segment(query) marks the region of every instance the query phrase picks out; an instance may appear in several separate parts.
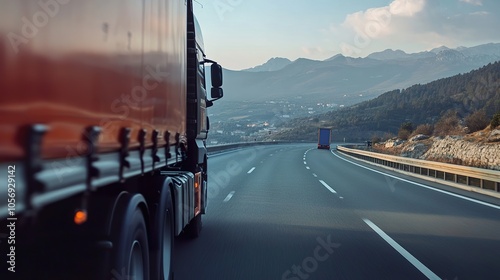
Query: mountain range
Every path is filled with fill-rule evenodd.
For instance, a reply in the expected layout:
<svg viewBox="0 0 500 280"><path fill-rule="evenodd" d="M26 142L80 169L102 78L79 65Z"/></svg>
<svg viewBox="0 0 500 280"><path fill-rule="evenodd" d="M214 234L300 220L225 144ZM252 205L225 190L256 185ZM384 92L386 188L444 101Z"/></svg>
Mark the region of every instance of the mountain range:
<svg viewBox="0 0 500 280"><path fill-rule="evenodd" d="M468 72L495 61L500 60L500 43L490 43L473 47L462 47L451 49L444 46L433 50L410 54L400 50L393 50L389 49L371 54L363 58L356 58L344 56L339 54L322 61L300 58L294 61L283 58L273 58L261 65L240 71L224 70L224 83L225 99L229 101L247 101L288 100L292 98L306 98L313 101L346 105L350 105L373 98L389 90L406 88L415 84L427 83L442 78Z"/></svg>
<svg viewBox="0 0 500 280"><path fill-rule="evenodd" d="M265 63L261 65L251 68L243 70L241 71L255 72L272 71L276 71L281 69L292 63L292 61L286 58L277 57L269 59L266 63Z"/></svg>
<svg viewBox="0 0 500 280"><path fill-rule="evenodd" d="M341 141L345 138L353 141L366 140L375 135L381 136L386 133L396 134L402 123L409 122L416 126L420 124L435 124L438 119L448 112L455 112L462 119L481 109L490 118L496 113L500 113L500 61L485 66L465 74L460 74L450 77L437 80L423 85L417 84L402 90L396 89L385 93L373 99L342 109L311 117L292 120L281 125L280 133L276 134L273 138L283 140L314 140L317 135L317 127L331 127L334 131L334 141Z"/></svg>

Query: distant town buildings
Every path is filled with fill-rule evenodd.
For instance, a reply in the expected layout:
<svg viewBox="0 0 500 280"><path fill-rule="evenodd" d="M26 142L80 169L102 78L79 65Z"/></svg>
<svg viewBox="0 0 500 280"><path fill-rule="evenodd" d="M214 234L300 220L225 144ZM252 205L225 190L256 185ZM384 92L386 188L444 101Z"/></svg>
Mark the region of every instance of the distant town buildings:
<svg viewBox="0 0 500 280"><path fill-rule="evenodd" d="M217 112L212 112L210 116L211 126L211 130L216 132L209 134L208 141L209 145L213 145L238 142L247 141L260 141L268 139L274 134L280 131L279 125L283 122L294 118L307 117L313 115L327 112L344 106L333 103L316 103L306 104L305 99L295 98L291 101L287 100L278 100L266 101L262 103L256 103L246 109L233 112L231 117L227 118L218 115Z"/></svg>

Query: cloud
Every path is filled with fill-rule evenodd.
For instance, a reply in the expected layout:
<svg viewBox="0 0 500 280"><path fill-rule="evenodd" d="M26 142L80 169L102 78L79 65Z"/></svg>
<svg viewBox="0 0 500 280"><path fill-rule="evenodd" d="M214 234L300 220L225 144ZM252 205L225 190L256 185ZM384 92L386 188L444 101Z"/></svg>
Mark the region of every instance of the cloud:
<svg viewBox="0 0 500 280"><path fill-rule="evenodd" d="M395 0L388 5L388 6L373 8L347 15L345 20L342 25L342 27L353 30L360 34L364 33L373 38L385 36L391 33L391 28L390 23L395 18L411 18L413 17L424 9L426 4L426 0Z"/></svg>
<svg viewBox="0 0 500 280"><path fill-rule="evenodd" d="M336 31L336 37L341 42L337 43L343 54L353 56L362 56L370 53L388 48L399 48L409 51L419 51L443 45L450 47L488 42L498 42L500 38L496 29L500 24L500 18L496 11L500 11L500 1L494 1L486 3L479 8L483 3L479 0L458 0L475 6L455 5L448 3L426 0L394 0L388 6L375 7L347 15L343 23L337 28L328 28Z"/></svg>
<svg viewBox="0 0 500 280"><path fill-rule="evenodd" d="M347 15L343 23L341 24L337 35L341 34L344 39L339 45L342 53L349 56L359 56L366 55L375 49L384 48L391 48L402 43L406 44L413 36L415 28L422 28L422 21L419 19L425 14L428 2L428 0L393 0L389 5L385 6L372 8ZM387 45L392 43L392 47ZM330 30L335 30L331 27Z"/></svg>
<svg viewBox="0 0 500 280"><path fill-rule="evenodd" d="M402 16L410 17L419 12L423 10L425 5L426 5L426 0L395 0L389 5L389 9L390 13L395 15Z"/></svg>
<svg viewBox="0 0 500 280"><path fill-rule="evenodd" d="M482 0L458 0L461 2L477 6L481 6L483 5Z"/></svg>

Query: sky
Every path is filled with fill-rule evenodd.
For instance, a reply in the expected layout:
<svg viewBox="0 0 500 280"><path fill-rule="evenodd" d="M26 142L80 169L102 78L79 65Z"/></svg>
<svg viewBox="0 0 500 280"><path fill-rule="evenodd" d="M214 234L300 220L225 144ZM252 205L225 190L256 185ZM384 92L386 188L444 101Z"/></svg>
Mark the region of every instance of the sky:
<svg viewBox="0 0 500 280"><path fill-rule="evenodd" d="M300 58L323 60L338 54L354 57L365 57L371 53L391 49L399 49L411 54L443 46L454 48L461 46L469 47L491 42L500 44L500 0L306 0L195 0L194 9L202 29L207 57L217 61L225 68L235 70L250 68L264 63L272 57L284 57L293 60Z"/></svg>

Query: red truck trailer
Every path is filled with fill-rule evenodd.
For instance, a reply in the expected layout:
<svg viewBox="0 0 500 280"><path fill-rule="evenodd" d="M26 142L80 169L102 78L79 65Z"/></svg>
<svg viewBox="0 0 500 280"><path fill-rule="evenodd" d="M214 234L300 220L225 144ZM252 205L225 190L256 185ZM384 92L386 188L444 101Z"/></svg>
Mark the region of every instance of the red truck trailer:
<svg viewBox="0 0 500 280"><path fill-rule="evenodd" d="M217 63L206 58L200 29L193 13L192 0L105 1L101 0L72 1L68 0L16 1L0 0L0 183L0 217L2 221L0 241L2 272L13 278L34 279L172 279L172 252L174 237L182 233L197 238L202 226L201 215L205 213L207 202L207 155L205 142L208 132L207 108L222 96L222 68ZM211 63L211 101L206 94L205 63Z"/></svg>

